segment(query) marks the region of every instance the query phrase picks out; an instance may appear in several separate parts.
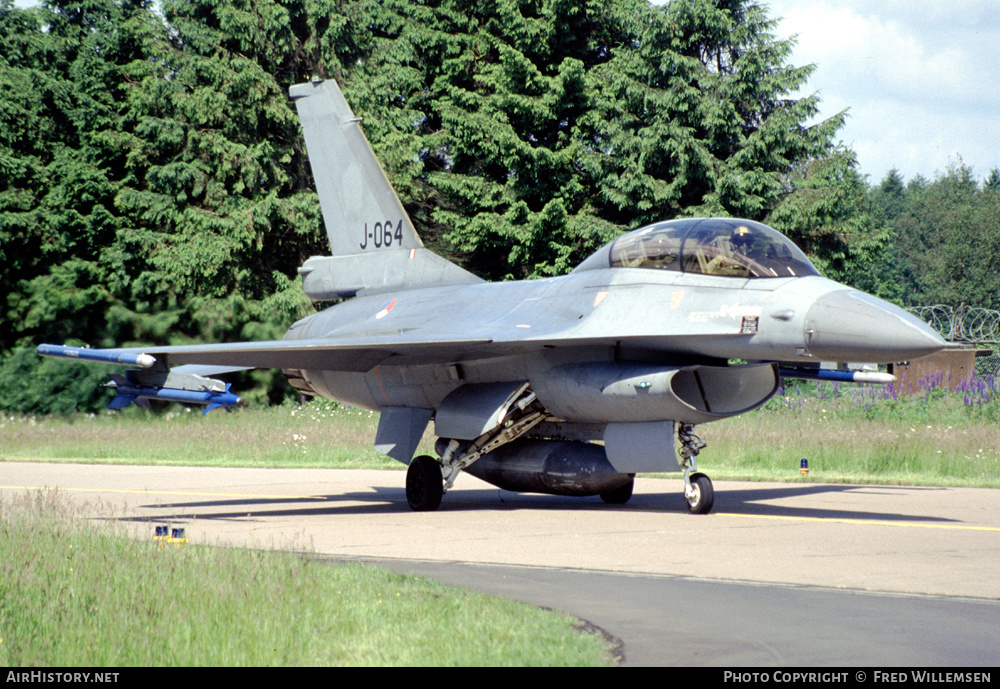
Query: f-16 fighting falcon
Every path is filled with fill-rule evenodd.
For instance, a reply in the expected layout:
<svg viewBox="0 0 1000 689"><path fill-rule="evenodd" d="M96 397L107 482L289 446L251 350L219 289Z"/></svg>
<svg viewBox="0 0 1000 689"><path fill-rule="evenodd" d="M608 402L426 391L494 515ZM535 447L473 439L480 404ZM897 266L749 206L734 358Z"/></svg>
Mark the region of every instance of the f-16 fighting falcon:
<svg viewBox="0 0 1000 689"><path fill-rule="evenodd" d="M802 251L777 231L756 222L729 218L675 219L636 229L597 251L567 275L539 280L488 283L425 248L335 81L315 80L289 89L300 116L332 255L309 258L300 269L305 292L313 301L344 300L293 324L281 341L100 350L54 345L39 345L38 354L120 363L132 367L111 378L117 393L111 408L158 399L227 407L240 402L227 384L210 376L254 368L280 368L300 392L381 412L374 446L407 466L406 495L412 510L435 510L462 470L504 489L578 496L598 495L610 504L629 500L636 472L683 472L685 497L691 513L709 513L715 497L711 480L697 470L696 455L704 447L693 427L756 409L774 395L784 376L890 382L888 373L844 370L837 362L891 363L930 355L946 345L926 324L893 305L821 276ZM435 431L437 456L412 456L429 423Z"/></svg>

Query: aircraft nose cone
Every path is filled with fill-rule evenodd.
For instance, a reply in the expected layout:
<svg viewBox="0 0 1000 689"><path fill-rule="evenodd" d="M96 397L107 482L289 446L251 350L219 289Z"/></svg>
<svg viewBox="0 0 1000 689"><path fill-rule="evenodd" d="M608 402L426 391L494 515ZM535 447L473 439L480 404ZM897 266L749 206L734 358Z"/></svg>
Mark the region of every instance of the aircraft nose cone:
<svg viewBox="0 0 1000 689"><path fill-rule="evenodd" d="M911 314L889 303L861 292L850 290L839 290L820 296L807 312L805 322L805 346L814 357L825 361L891 363L909 360L933 354L946 346L945 341L927 325Z"/></svg>

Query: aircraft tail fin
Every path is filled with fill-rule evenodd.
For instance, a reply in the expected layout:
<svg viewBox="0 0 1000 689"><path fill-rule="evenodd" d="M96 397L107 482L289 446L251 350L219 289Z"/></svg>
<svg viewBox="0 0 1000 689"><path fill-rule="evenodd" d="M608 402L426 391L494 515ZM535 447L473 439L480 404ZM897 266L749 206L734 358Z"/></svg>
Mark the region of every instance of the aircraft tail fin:
<svg viewBox="0 0 1000 689"><path fill-rule="evenodd" d="M300 269L307 295L316 300L322 300L425 286L481 282L479 278L424 248L403 206L376 157L360 126L360 119L354 115L335 81L315 79L309 83L292 86L289 91L299 115L333 256L310 258Z"/></svg>

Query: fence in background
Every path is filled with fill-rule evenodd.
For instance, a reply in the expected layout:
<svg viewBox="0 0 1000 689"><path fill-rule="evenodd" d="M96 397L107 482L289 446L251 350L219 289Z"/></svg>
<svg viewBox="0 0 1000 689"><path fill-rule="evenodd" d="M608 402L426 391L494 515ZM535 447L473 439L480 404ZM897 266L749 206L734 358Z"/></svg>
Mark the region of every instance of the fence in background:
<svg viewBox="0 0 1000 689"><path fill-rule="evenodd" d="M1000 311L963 305L956 307L942 305L911 307L910 311L926 322L948 341L964 343L977 348L992 350L992 354L977 357L975 363L976 371L979 376L991 375L995 377L1000 375Z"/></svg>

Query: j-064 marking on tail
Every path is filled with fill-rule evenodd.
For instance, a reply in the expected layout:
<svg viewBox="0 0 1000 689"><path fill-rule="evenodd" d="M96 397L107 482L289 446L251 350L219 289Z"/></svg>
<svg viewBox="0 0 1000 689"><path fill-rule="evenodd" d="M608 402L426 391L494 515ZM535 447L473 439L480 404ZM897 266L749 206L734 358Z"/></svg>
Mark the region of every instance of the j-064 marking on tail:
<svg viewBox="0 0 1000 689"><path fill-rule="evenodd" d="M392 247L394 240L397 246L401 246L403 242L402 225L401 219L395 223L395 229L393 221L375 222L371 230L366 222L362 235L363 241L358 246L363 250L367 250L370 241L375 248Z"/></svg>

